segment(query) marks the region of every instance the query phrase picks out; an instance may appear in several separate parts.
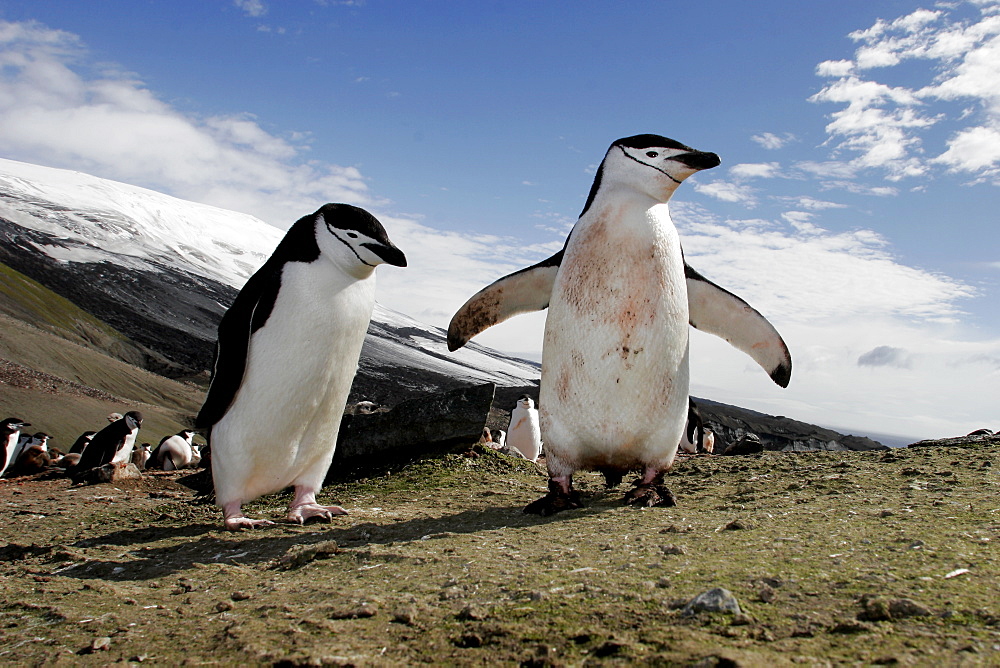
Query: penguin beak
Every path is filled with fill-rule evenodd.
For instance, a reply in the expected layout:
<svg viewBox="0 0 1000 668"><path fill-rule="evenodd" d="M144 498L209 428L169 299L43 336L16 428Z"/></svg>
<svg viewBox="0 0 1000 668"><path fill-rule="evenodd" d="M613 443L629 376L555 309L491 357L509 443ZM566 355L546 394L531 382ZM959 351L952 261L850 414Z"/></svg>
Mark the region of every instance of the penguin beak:
<svg viewBox="0 0 1000 668"><path fill-rule="evenodd" d="M676 155L670 158L683 164L693 169L700 170L713 168L721 164L721 160L717 154L708 152L692 151L693 152Z"/></svg>
<svg viewBox="0 0 1000 668"><path fill-rule="evenodd" d="M394 266L407 267L407 261L403 252L391 244L363 243L360 245L370 250L385 262Z"/></svg>

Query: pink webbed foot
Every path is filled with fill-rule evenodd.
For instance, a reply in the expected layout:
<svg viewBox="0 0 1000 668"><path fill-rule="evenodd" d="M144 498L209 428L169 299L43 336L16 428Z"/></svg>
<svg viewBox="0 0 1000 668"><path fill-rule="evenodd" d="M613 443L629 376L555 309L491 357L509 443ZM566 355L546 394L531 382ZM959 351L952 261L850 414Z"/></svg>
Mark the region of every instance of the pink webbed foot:
<svg viewBox="0 0 1000 668"><path fill-rule="evenodd" d="M537 514L543 516L548 516L566 510L579 508L583 507L579 493L572 489L571 478L561 479L550 479L548 483L548 493L543 497L527 505L522 512L526 514Z"/></svg>
<svg viewBox="0 0 1000 668"><path fill-rule="evenodd" d="M288 512L286 517L288 521L301 524L312 518L321 518L331 522L334 516L346 515L347 511L339 506L325 506L317 503L315 496L317 490L308 488L296 486L294 498L289 505Z"/></svg>
<svg viewBox="0 0 1000 668"><path fill-rule="evenodd" d="M331 522L334 516L347 515L347 511L339 506L324 506L314 502L298 505L294 505L289 507L286 519L291 522L303 524L308 520L312 518L321 518Z"/></svg>
<svg viewBox="0 0 1000 668"><path fill-rule="evenodd" d="M275 524L269 520L259 519L255 520L241 515L237 517L226 518L224 524L226 529L232 531L238 531L244 529L252 529Z"/></svg>
<svg viewBox="0 0 1000 668"><path fill-rule="evenodd" d="M223 505L224 519L224 525L227 530L234 531L245 529L251 529L274 524L273 522L264 519L256 520L244 516L241 510L241 504L237 502Z"/></svg>

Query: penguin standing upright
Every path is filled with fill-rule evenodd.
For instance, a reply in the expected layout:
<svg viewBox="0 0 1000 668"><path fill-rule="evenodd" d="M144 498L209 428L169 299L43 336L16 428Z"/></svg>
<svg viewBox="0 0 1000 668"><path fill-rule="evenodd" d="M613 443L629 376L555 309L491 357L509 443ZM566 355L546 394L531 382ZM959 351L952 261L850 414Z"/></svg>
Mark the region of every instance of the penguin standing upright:
<svg viewBox="0 0 1000 668"><path fill-rule="evenodd" d="M346 512L341 507L318 505L316 497L333 457L338 431L375 301L374 267L383 263L406 267L405 254L392 244L380 222L365 210L344 204L329 204L295 222L267 262L251 277L221 320L212 383L195 425L209 430L212 472L218 505L222 507L226 528L236 529L270 523L244 517L241 504L292 485L296 489L286 519L301 523L312 517L330 518Z"/></svg>
<svg viewBox="0 0 1000 668"><path fill-rule="evenodd" d="M540 421L550 479L548 495L528 505L524 511L546 515L580 505L579 495L572 488L573 472L595 468L611 478L638 468L642 476L624 500L635 505L667 505L673 498L661 481L673 461L684 429L689 383L688 324L722 337L757 361L781 387L788 384L792 363L784 342L768 321L744 301L705 279L685 263L679 238L666 204L680 183L695 172L720 165L719 157L658 135L639 135L613 141L602 162L581 215L561 251L549 259L500 279L471 297L453 317L448 331L449 348L454 351L479 332L514 315L547 308L540 389Z"/></svg>
<svg viewBox="0 0 1000 668"><path fill-rule="evenodd" d="M679 446L684 452L691 454L695 454L704 450L704 436L705 434L703 420L699 411L693 400L689 397L689 403L687 420L683 436Z"/></svg>
<svg viewBox="0 0 1000 668"><path fill-rule="evenodd" d="M0 468L0 476L4 475L8 468L14 461L17 454L20 431L23 427L30 426L32 424L15 417L9 417L0 423L0 446L3 449L0 455L3 459Z"/></svg>
<svg viewBox="0 0 1000 668"><path fill-rule="evenodd" d="M529 395L525 394L520 396L515 407L512 411L506 436L506 445L515 449L526 459L535 462L541 453L542 447L538 410L534 407L534 403Z"/></svg>
<svg viewBox="0 0 1000 668"><path fill-rule="evenodd" d="M83 451L78 464L74 466L71 475L76 480L82 479L88 470L110 463L125 465L130 462L135 441L143 420L142 414L138 411L129 411L122 417L97 433Z"/></svg>

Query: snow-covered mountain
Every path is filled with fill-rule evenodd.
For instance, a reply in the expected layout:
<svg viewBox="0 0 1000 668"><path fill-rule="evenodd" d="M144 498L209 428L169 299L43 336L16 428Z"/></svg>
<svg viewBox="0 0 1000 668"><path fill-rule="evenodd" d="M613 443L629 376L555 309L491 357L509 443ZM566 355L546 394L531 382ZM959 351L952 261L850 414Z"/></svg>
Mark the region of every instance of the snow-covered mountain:
<svg viewBox="0 0 1000 668"><path fill-rule="evenodd" d="M150 367L181 376L209 369L218 320L247 278L265 261L284 233L249 215L186 201L152 191L80 173L0 159L0 261L27 275L114 326L150 351ZM355 396L389 402L413 393L446 389L464 384L492 382L508 388L537 384L539 366L472 343L456 353L447 352L445 331L377 305L363 352ZM387 382L396 388L391 392L383 387Z"/></svg>

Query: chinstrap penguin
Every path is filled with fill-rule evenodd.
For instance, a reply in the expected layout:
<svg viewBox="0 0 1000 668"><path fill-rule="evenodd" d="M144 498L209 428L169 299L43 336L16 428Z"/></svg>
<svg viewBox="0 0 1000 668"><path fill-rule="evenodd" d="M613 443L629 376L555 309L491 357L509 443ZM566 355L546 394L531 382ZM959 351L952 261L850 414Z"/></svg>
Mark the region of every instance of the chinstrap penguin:
<svg viewBox="0 0 1000 668"><path fill-rule="evenodd" d="M193 438L196 431L189 429L184 429L174 435L164 437L153 451L151 468L169 471L190 467L193 455Z"/></svg>
<svg viewBox="0 0 1000 668"><path fill-rule="evenodd" d="M514 315L547 308L540 389L540 421L550 479L548 495L526 506L525 511L545 515L582 505L571 483L575 470L598 469L610 478L638 468L641 477L624 501L645 506L669 504L672 496L662 485L663 475L671 466L683 433L688 403L689 363L688 324L721 337L756 360L779 386L788 385L792 361L783 340L766 319L744 301L706 279L685 263L679 238L666 204L680 183L694 173L720 165L717 154L702 152L659 135L639 135L614 141L601 164L583 210L561 251L537 264L499 279L470 298L453 317L448 330L449 349L456 350L479 332Z"/></svg>
<svg viewBox="0 0 1000 668"><path fill-rule="evenodd" d="M78 481L84 478L86 473L92 469L110 463L123 466L130 463L135 441L143 420L142 412L136 411L129 411L122 417L95 434L84 450L77 465L72 468L71 477Z"/></svg>
<svg viewBox="0 0 1000 668"><path fill-rule="evenodd" d="M382 263L406 267L406 257L389 239L380 221L362 209L344 204L329 204L295 222L268 261L249 279L221 320L211 387L195 426L207 429L217 504L222 507L226 527L233 530L270 523L245 517L240 506L253 499L294 485L295 492L286 519L301 523L312 517L327 518L346 512L340 507L318 505L316 497L333 457L338 431L375 301L375 267Z"/></svg>
<svg viewBox="0 0 1000 668"><path fill-rule="evenodd" d="M15 417L9 417L0 424L0 440L3 450L2 454L3 460L0 470L0 475L3 475L14 461L17 454L20 431L23 427L31 426L31 423L25 421Z"/></svg>
<svg viewBox="0 0 1000 668"><path fill-rule="evenodd" d="M511 414L506 437L506 445L520 452L523 457L533 462L537 460L542 450L542 442L538 411L535 407L532 399L529 395L525 394L520 396Z"/></svg>
<svg viewBox="0 0 1000 668"><path fill-rule="evenodd" d="M680 443L680 449L686 453L691 454L695 454L704 450L704 439L705 431L702 417L693 400L689 396L689 403L687 420L683 436Z"/></svg>
<svg viewBox="0 0 1000 668"><path fill-rule="evenodd" d="M95 431L84 431L77 439L71 447L69 454L82 454L97 432Z"/></svg>

